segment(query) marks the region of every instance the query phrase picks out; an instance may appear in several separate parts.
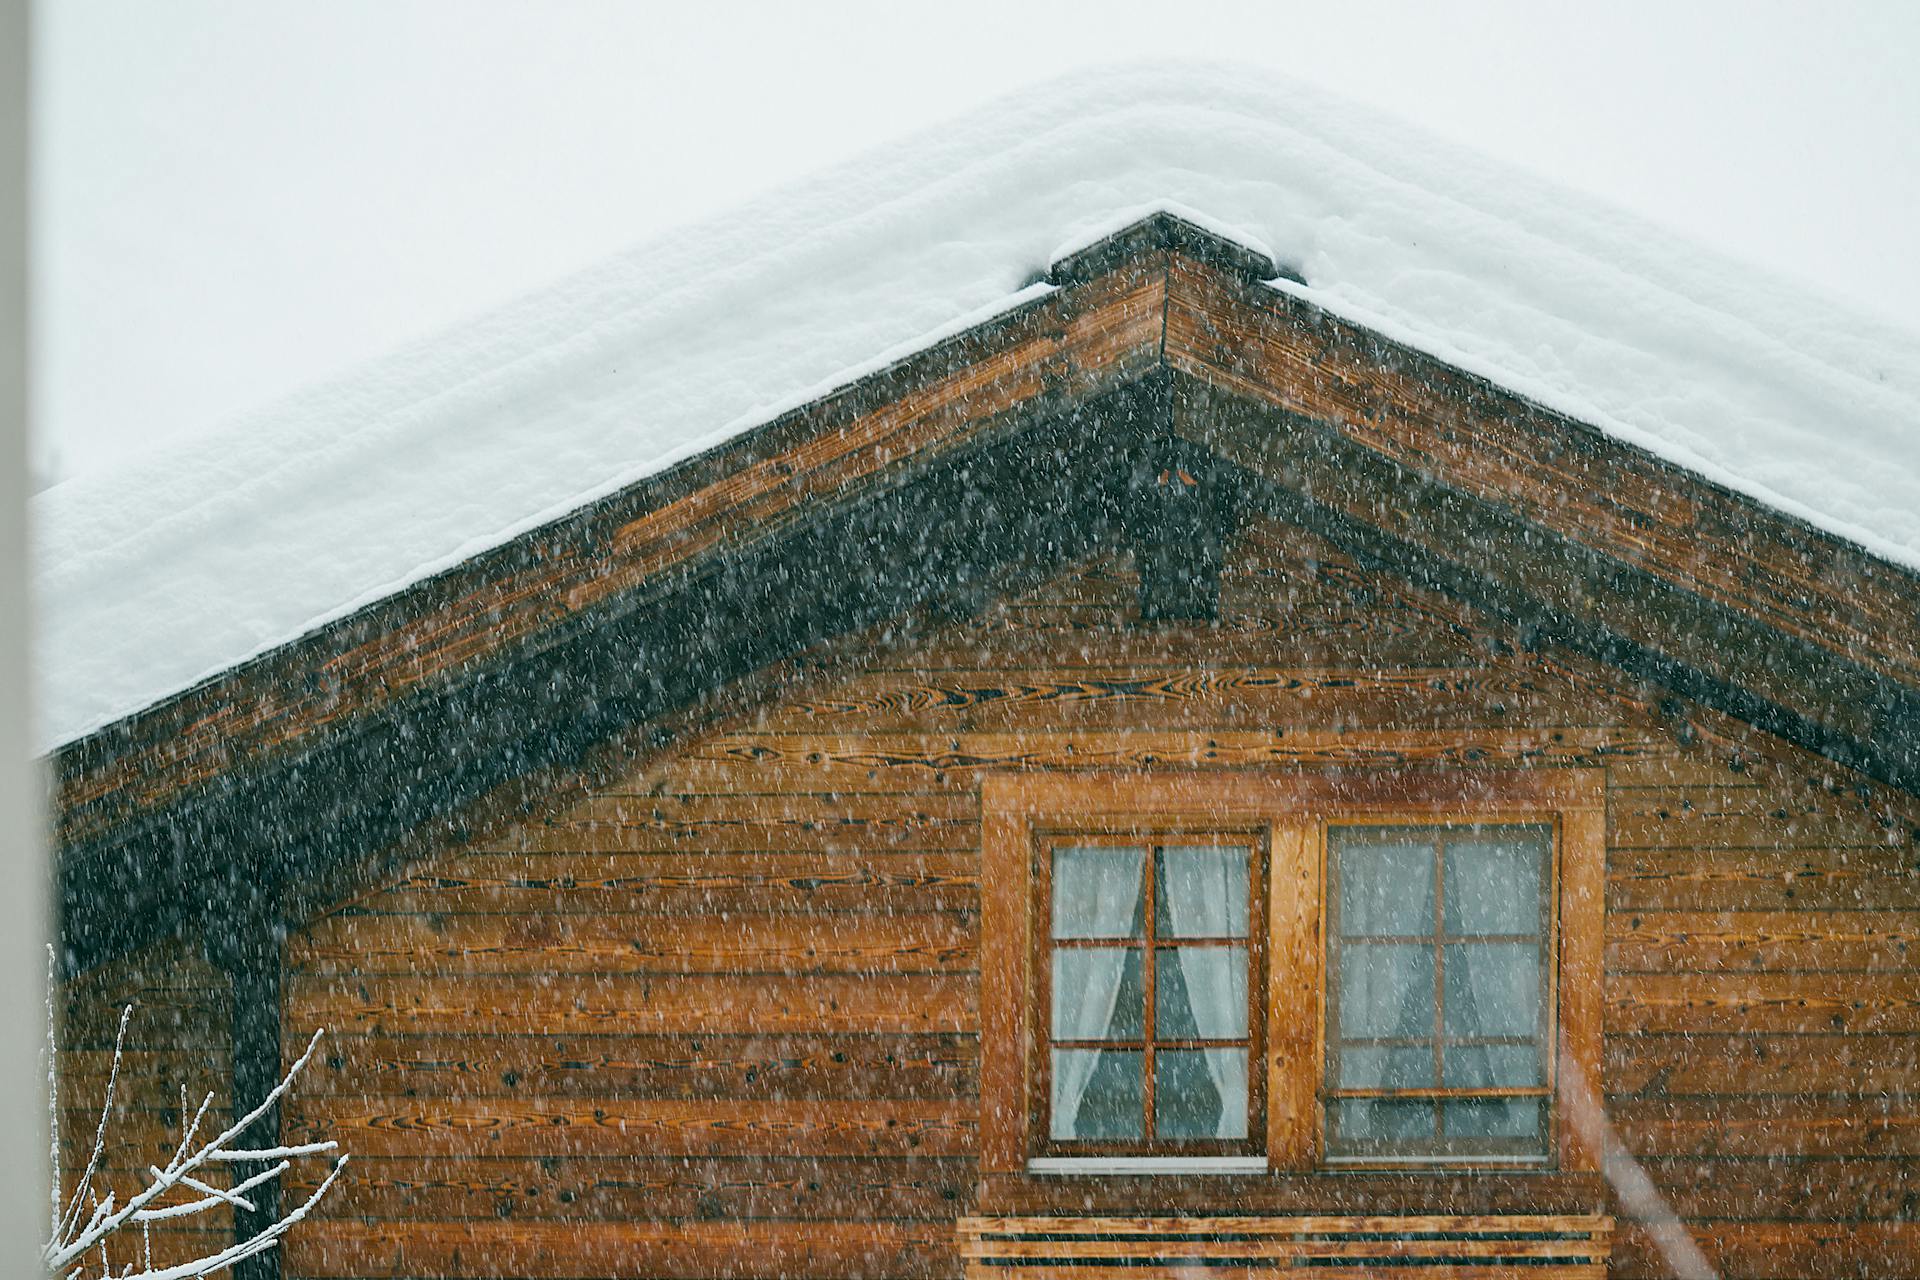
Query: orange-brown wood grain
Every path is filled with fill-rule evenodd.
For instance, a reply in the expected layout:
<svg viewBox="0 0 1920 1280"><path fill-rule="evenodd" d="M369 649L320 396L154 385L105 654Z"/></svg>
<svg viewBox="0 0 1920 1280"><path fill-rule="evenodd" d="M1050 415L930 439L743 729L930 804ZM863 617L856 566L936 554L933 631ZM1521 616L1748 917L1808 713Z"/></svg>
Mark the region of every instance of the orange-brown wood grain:
<svg viewBox="0 0 1920 1280"><path fill-rule="evenodd" d="M1271 824L1270 805L1454 813L1469 802L1551 805L1592 858L1561 866L1562 893L1607 903L1593 930L1561 933L1562 1027L1596 1033L1593 1070L1617 1133L1710 1251L1736 1274L1888 1274L1913 1202L1920 1126L1908 1101L1915 1062L1912 851L1882 790L1856 790L1832 767L1610 680L1598 665L1506 646L1499 629L1277 522L1258 520L1233 545L1225 577L1250 622L1143 627L1126 557L1105 556L959 624L912 624L868 651L791 669L760 698L609 780L567 780L517 821L429 857L296 925L287 941L286 1028L329 1027L323 1058L284 1108L289 1134L337 1136L355 1157L346 1186L289 1240L289 1273L316 1276L959 1275L953 1221L977 1209L1032 1214L1620 1212L1572 1149L1549 1172L1320 1173L1305 1152L1270 1151L1297 1169L1216 1178L1026 1177L1023 1113L983 1105L999 1089L1024 1098L1025 1017L992 993L1026 982L1026 819L1075 803L1159 815L1182 804ZM161 1019L142 1033L140 1071L183 1062L221 1071L227 996L192 949L175 946L71 987L69 1079L98 1083L120 993L138 993ZM1273 832L1272 952L1317 947L1307 890L1281 892L1285 868L1318 875ZM144 1078L127 1094L150 1144L171 1094ZM1112 679L1140 680L1153 725L1132 726ZM1283 1113L1290 1078L1269 1072L1271 1114ZM1646 1275L1654 1264L1640 1240L1622 1264ZM1269 996L1303 1008L1318 986Z"/></svg>

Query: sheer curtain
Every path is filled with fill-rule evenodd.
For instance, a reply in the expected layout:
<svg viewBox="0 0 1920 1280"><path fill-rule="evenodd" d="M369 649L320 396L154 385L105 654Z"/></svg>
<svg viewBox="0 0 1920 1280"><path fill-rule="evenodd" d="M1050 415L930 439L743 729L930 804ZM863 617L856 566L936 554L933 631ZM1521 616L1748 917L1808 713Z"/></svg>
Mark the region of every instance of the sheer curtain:
<svg viewBox="0 0 1920 1280"><path fill-rule="evenodd" d="M1054 929L1056 937L1127 937L1143 896L1144 848L1103 848L1095 850L1057 850L1054 869ZM1093 1040L1105 1038L1113 1017L1128 948L1075 949L1072 953L1082 957L1084 983L1079 991L1064 992L1056 979L1053 995L1053 1038L1064 1040ZM1051 1127L1054 1138L1071 1139L1077 1136L1077 1119L1089 1083L1100 1059L1100 1051L1055 1051Z"/></svg>
<svg viewBox="0 0 1920 1280"><path fill-rule="evenodd" d="M1243 936L1247 925L1247 873L1244 850L1230 848L1215 850L1170 850L1188 863L1181 878L1188 892L1169 892L1167 906L1176 936L1195 937ZM1237 1039L1247 1035L1247 952L1243 947L1178 947L1177 952L1198 1034L1201 1039ZM1215 1136L1225 1138L1244 1137L1248 1078L1247 1052L1243 1049L1210 1048L1203 1051L1210 1076L1222 1103Z"/></svg>
<svg viewBox="0 0 1920 1280"><path fill-rule="evenodd" d="M1523 831L1507 841L1456 841L1446 852L1446 932L1455 935L1536 933L1540 928L1540 883L1544 860L1539 838ZM1446 946L1445 1030L1449 1037L1537 1036L1540 1008L1540 974L1544 960L1537 945L1500 942L1452 942ZM1516 1078L1517 1055L1510 1050L1449 1046L1449 1084L1485 1087L1536 1084L1538 1067L1528 1066L1522 1078Z"/></svg>

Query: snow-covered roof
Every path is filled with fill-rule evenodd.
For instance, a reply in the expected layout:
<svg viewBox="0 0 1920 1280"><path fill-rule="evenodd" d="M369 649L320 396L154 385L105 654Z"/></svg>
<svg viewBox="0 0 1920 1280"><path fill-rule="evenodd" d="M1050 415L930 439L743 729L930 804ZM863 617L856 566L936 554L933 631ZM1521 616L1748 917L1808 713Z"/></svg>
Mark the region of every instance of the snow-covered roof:
<svg viewBox="0 0 1920 1280"><path fill-rule="evenodd" d="M1322 92L1251 69L1178 63L1069 76L869 154L716 219L654 240L549 289L167 453L53 488L35 501L40 748L53 749L680 460L1033 295L1049 260L1155 208L1170 208L1272 255L1307 281L1272 285L1445 359L1900 563L1920 568L1920 340L1622 213Z"/></svg>

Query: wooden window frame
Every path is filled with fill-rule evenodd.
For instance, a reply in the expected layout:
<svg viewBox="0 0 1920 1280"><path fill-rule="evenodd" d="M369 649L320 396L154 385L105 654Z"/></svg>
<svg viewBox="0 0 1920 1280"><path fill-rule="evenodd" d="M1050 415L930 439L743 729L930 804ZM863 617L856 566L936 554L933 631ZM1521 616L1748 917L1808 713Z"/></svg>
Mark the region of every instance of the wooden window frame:
<svg viewBox="0 0 1920 1280"><path fill-rule="evenodd" d="M1268 1170L1308 1172L1358 1166L1323 1161L1325 1051L1325 833L1328 822L1555 822L1557 843L1554 1033L1549 1158L1540 1168L1568 1172L1597 1172L1600 1152L1575 1112L1600 1094L1605 843L1603 771L1594 769L1467 770L1458 768L1250 773L994 774L982 782L981 1097L980 1159L983 1174L1026 1172L1042 1116L1033 1103L1037 982L1033 866L1036 833L1117 828L1267 831L1265 1162ZM1440 1172L1513 1168L1465 1157L1458 1161L1423 1161L1412 1167Z"/></svg>
<svg viewBox="0 0 1920 1280"><path fill-rule="evenodd" d="M1038 1157L1165 1156L1225 1156L1259 1154L1264 1138L1265 1073L1256 1069L1263 1059L1266 1002L1258 997L1265 987L1266 833L1264 826L1175 822L1142 826L1076 823L1057 829L1035 828L1031 835L1030 886L1033 990L1027 1104L1030 1115L1047 1118L1031 1124L1029 1155ZM1153 895L1156 850L1175 843L1228 843L1248 849L1250 882L1248 932L1242 943L1247 952L1249 1004L1248 1037L1248 1130L1245 1139L1158 1140L1149 1132L1138 1141L1057 1140L1051 1136L1051 954L1059 945L1118 944L1133 947L1132 940L1087 939L1057 940L1050 935L1052 852L1057 847L1081 842L1144 847L1148 854L1144 867L1146 927L1139 944L1146 976L1146 1024L1142 1045L1146 1117L1153 1116L1153 1054L1144 1051L1146 1042L1160 1044L1153 1025L1155 1005L1153 952L1184 943L1178 938L1156 939Z"/></svg>
<svg viewBox="0 0 1920 1280"><path fill-rule="evenodd" d="M1442 833L1434 840L1435 876L1433 930L1408 937L1434 948L1434 1026L1430 1039L1438 1077L1443 1044L1445 948L1449 942L1473 941L1471 937L1456 938L1444 933L1444 849L1456 833L1503 827L1546 827L1549 832L1548 862L1538 898L1543 932L1532 935L1542 949L1541 1002L1535 1012L1536 1032L1527 1043L1551 1045L1557 1025L1558 862L1561 843L1558 814L1534 818L1492 817L1477 813L1385 820L1341 816L1320 822L1325 872L1323 1015L1325 1028L1321 1120L1323 1145L1330 1127L1327 1112L1331 1103L1343 1098L1384 1097L1422 1098L1437 1104L1447 1099L1539 1097L1552 1109L1556 1065L1548 1054L1542 1086L1523 1088L1426 1087L1409 1090L1342 1089L1334 1087L1338 1054L1333 1033L1339 1029L1340 965L1333 959L1340 945L1337 930L1340 871L1333 853L1333 833L1340 829ZM1489 1163L1545 1166L1550 1159L1551 1134L1538 1150L1524 1140L1509 1140L1504 1150L1494 1140L1453 1145L1440 1135L1428 1144L1411 1143L1409 1151L1342 1154L1322 1153L1325 1160L1342 1168L1401 1168L1433 1163L1455 1166Z"/></svg>

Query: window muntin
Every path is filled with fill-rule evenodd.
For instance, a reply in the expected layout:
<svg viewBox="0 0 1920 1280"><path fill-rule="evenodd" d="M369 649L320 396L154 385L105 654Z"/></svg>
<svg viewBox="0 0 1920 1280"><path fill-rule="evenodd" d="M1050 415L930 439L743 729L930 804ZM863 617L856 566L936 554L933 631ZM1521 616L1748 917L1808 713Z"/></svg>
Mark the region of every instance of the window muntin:
<svg viewBox="0 0 1920 1280"><path fill-rule="evenodd" d="M1327 839L1327 1044L1324 1153L1334 1160L1548 1159L1552 1006L1554 826L1534 822L1418 825L1330 824Z"/></svg>
<svg viewBox="0 0 1920 1280"><path fill-rule="evenodd" d="M1248 834L1181 834L1094 836L1069 834L1038 841L1038 883L1044 886L1038 970L1046 986L1035 1091L1043 1103L1040 1149L1063 1154L1220 1154L1257 1150L1261 1127L1259 934L1261 841Z"/></svg>

